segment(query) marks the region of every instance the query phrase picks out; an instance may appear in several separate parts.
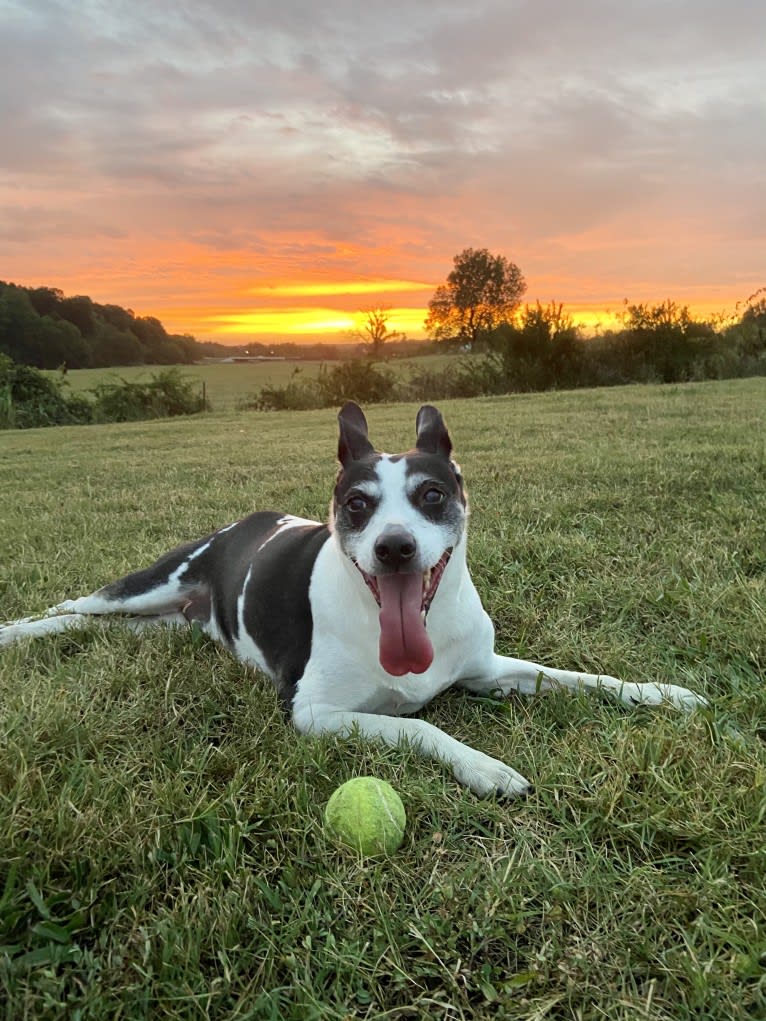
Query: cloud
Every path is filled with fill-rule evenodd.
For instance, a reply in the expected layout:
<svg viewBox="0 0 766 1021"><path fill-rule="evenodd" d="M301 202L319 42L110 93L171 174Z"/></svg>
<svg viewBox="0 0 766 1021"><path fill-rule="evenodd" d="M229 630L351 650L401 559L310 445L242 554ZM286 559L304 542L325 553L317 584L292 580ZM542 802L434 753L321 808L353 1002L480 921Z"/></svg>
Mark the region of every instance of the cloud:
<svg viewBox="0 0 766 1021"><path fill-rule="evenodd" d="M350 0L255 2L197 0L193 5L58 0L0 1L0 257L16 277L60 285L63 278L77 280L80 292L97 282L138 291L100 296L139 307L143 299L178 308L177 295L194 292L187 277L199 279L224 316L255 286L365 278L439 282L456 252L470 245L500 250L522 266L534 297L537 280L561 297L624 288L639 285L662 296L680 285L715 288L762 282L756 240L763 235L762 183L766 161L766 72L761 53L766 15L756 0L642 0L628 5L606 0L447 0L361 5Z"/></svg>

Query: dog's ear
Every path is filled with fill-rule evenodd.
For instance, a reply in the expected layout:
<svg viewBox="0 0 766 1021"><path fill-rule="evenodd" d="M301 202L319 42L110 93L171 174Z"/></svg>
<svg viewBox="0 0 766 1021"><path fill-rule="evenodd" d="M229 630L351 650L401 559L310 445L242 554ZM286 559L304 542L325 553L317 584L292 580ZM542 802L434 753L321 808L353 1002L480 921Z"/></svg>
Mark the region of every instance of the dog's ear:
<svg viewBox="0 0 766 1021"><path fill-rule="evenodd" d="M352 461L358 460L374 452L374 449L368 438L368 427L366 419L361 409L355 402L349 401L343 407L339 413L338 418L340 430L338 452L338 460L345 469Z"/></svg>
<svg viewBox="0 0 766 1021"><path fill-rule="evenodd" d="M422 452L441 455L449 459L452 449L452 443L441 413L434 407L430 405L424 405L419 410L416 421L417 436L416 448Z"/></svg>

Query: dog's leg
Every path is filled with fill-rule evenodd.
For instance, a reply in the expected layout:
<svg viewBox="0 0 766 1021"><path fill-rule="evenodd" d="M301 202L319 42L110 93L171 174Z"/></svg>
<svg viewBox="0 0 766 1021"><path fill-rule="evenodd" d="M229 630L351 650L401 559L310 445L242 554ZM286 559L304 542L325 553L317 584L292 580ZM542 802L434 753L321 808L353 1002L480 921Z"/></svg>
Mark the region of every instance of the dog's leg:
<svg viewBox="0 0 766 1021"><path fill-rule="evenodd" d="M24 639L48 636L83 627L85 622L82 616L77 614L56 614L58 615L39 618L26 618L10 622L0 626L0 646L7 646Z"/></svg>
<svg viewBox="0 0 766 1021"><path fill-rule="evenodd" d="M704 698L683 687L670 684L625 682L608 675L597 675L550 668L534 663L502 656L492 653L477 669L474 674L471 670L456 683L473 692L489 694L497 693L503 696L513 691L528 695L557 688L575 692L607 691L627 705L655 705L667 702L681 709L688 711L707 703Z"/></svg>
<svg viewBox="0 0 766 1021"><path fill-rule="evenodd" d="M350 711L327 705L318 705L307 700L302 704L294 705L293 716L296 729L305 734L325 734L332 733L348 735L357 730L363 737L377 739L394 746L404 742L412 744L424 755L449 765L458 781L482 797L495 794L512 797L527 793L532 786L525 778L505 764L454 739L433 725L419 719Z"/></svg>
<svg viewBox="0 0 766 1021"><path fill-rule="evenodd" d="M95 617L91 614L79 613L58 613L40 618L28 618L0 626L0 646L7 646L22 640L49 636L90 626L96 621L105 623L103 613ZM132 631L140 631L156 626L179 627L188 626L189 620L181 613L169 613L147 616L124 616L120 622Z"/></svg>
<svg viewBox="0 0 766 1021"><path fill-rule="evenodd" d="M180 626L193 620L201 621L203 628L210 618L210 597L206 585L187 580L188 565L207 547L201 542L174 551L150 566L111 583L88 595L62 602L50 608L37 617L27 617L0 626L0 646L6 646L23 639L50 635L86 626L89 618L113 615L122 617L127 625L135 630L157 625Z"/></svg>

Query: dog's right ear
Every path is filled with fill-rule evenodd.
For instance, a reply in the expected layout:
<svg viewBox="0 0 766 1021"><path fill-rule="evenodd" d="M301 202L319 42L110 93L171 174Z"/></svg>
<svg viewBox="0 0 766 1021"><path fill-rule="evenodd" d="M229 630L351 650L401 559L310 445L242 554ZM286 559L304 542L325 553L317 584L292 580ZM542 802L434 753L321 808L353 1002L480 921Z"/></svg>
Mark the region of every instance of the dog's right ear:
<svg viewBox="0 0 766 1021"><path fill-rule="evenodd" d="M418 412L416 420L416 428L417 432L416 449L428 453L439 454L449 460L452 450L452 443L441 413L434 407L430 405L423 405Z"/></svg>
<svg viewBox="0 0 766 1021"><path fill-rule="evenodd" d="M344 468L354 461L374 453L374 449L368 438L368 427L366 419L361 409L355 402L349 401L343 407L339 413L338 418L340 430L338 452L338 459Z"/></svg>

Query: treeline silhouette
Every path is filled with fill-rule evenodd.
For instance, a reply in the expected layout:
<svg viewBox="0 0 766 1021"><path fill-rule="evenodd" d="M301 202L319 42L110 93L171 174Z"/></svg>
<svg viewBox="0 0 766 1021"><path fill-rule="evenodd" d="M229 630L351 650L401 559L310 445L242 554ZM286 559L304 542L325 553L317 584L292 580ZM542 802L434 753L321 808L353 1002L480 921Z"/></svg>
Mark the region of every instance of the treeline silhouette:
<svg viewBox="0 0 766 1021"><path fill-rule="evenodd" d="M587 337L558 303L526 305L514 323L503 324L486 337L487 360L476 370L485 376L487 391L498 385L505 392L614 385L638 382L665 383L766 374L766 299L762 290L748 298L743 310L718 323L694 318L687 307L670 300L655 304L624 304L620 328L607 330L595 337Z"/></svg>
<svg viewBox="0 0 766 1021"><path fill-rule="evenodd" d="M111 382L95 387L88 396L67 393L63 379L46 378L38 369L97 367L136 364L154 365L189 364L207 356L258 353L298 358L310 355L339 363L323 365L316 378L304 378L298 369L285 385L267 385L238 406L264 410L303 409L336 406L349 398L368 403L461 397L649 382L667 383L766 375L766 287L756 292L726 320L695 320L688 308L669 300L655 305L625 303L620 326L588 338L559 303L526 305L509 320L476 336L469 358L456 337L437 342L402 341L378 346L373 353L368 344L339 347L252 344L238 349L167 333L157 318L136 316L130 309L96 303L86 296L67 297L50 287L28 288L0 282L0 428L110 421L191 413L211 409L192 383L170 369L143 383ZM457 356L432 367L428 360L393 371L380 361L427 351L453 350Z"/></svg>
<svg viewBox="0 0 766 1021"><path fill-rule="evenodd" d="M18 363L42 369L122 366L136 364L159 365L190 364L204 357L230 354L232 350L220 344L199 341L188 335L169 334L157 318L137 316L130 310L117 305L96 303L88 296L65 296L61 290L51 287L26 287L0 281L0 351Z"/></svg>
<svg viewBox="0 0 766 1021"><path fill-rule="evenodd" d="M369 345L360 342L337 345L320 342L296 343L292 341L248 342L238 345L201 341L189 335L169 334L158 318L137 316L132 310L113 304L99 304L87 296L65 296L61 290L53 287L28 287L0 281L0 354L6 354L16 363L42 369L103 367L192 364L206 357L218 358L242 356L279 357L289 360L336 361L363 354ZM428 351L429 342L403 339L387 344L387 357L404 357Z"/></svg>
<svg viewBox="0 0 766 1021"><path fill-rule="evenodd" d="M625 305L621 327L587 339L560 303L526 305L512 322L504 323L479 337L470 356L452 358L446 365L432 368L425 361L406 373L389 371L385 365L362 360L325 368L316 379L304 379L296 374L286 385L268 385L250 399L247 406L261 410L303 409L336 406L349 398L368 403L392 401L422 400L653 382L666 383L766 375L766 300L763 289L748 299L743 310L720 325L694 319L687 307L668 301L655 305ZM445 341L435 345L440 348L456 347L454 342Z"/></svg>

